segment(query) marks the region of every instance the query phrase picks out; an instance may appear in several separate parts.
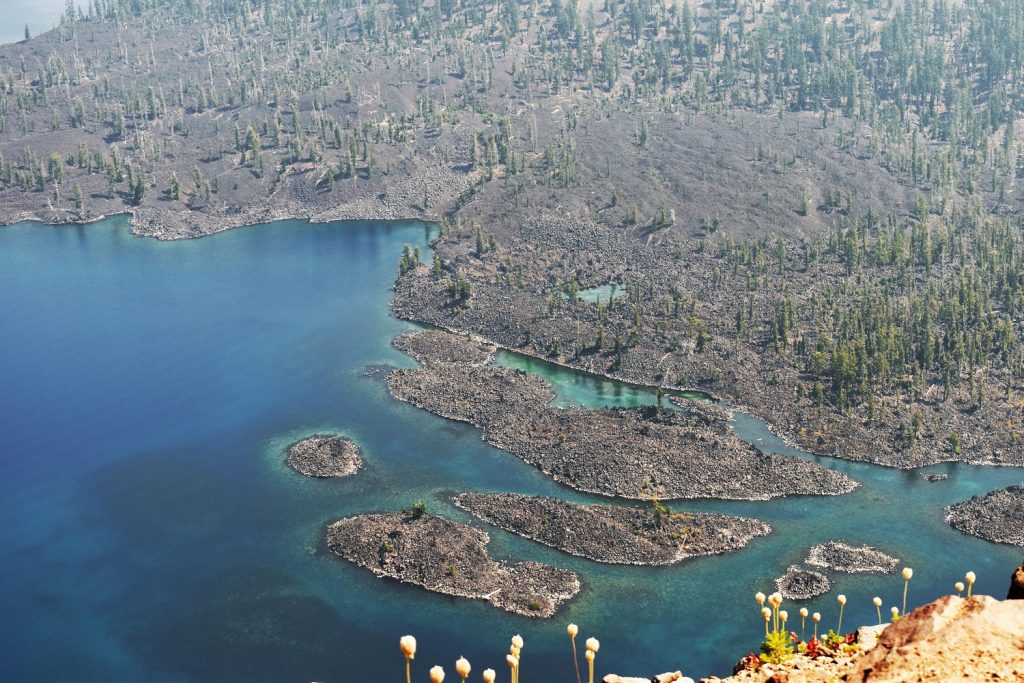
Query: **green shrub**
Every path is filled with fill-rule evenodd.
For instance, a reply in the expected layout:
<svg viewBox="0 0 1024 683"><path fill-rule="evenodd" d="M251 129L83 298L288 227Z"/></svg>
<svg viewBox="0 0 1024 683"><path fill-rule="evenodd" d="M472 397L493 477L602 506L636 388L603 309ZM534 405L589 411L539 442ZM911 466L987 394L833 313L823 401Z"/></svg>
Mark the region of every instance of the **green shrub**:
<svg viewBox="0 0 1024 683"><path fill-rule="evenodd" d="M779 630L771 632L761 645L760 650L762 654L761 659L764 663L785 663L794 656L794 651L791 639L788 633L784 631Z"/></svg>

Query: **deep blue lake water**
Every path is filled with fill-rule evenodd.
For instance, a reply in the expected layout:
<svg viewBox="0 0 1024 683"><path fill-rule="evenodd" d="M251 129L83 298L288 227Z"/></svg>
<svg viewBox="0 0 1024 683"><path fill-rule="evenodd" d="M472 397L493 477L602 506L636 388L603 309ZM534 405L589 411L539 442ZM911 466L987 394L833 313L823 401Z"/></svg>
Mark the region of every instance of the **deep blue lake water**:
<svg viewBox="0 0 1024 683"><path fill-rule="evenodd" d="M1024 551L960 535L942 523L945 504L1024 480L1024 470L946 465L929 469L950 473L950 480L931 484L914 473L821 458L864 484L853 495L836 498L806 497L759 503L705 501L678 503L673 508L755 515L769 521L776 531L737 553L657 569L598 565L490 528L492 553L504 560L536 559L580 572L584 590L550 621L513 616L481 602L454 599L379 579L322 551L323 524L348 514L399 509L423 498L431 511L467 520L446 502L448 492L466 490L514 491L594 501L555 484L513 456L482 444L478 432L391 400L381 378L363 376L367 365L414 365L389 343L412 326L389 316L390 288L404 243L426 248L430 229L417 223L312 225L287 221L174 244L130 237L124 217L85 226L56 228L23 223L0 232L0 680L399 681L405 676L397 638L411 632L420 640L414 670L421 681L432 664L442 664L454 679L453 661L465 654L477 674L489 665L507 676L503 662L510 635L523 633L523 681L569 681L574 675L564 625L572 621L602 642L597 671L641 675L681 668L690 675L723 674L738 657L757 646L762 625L753 597L816 543L835 538L875 544L916 569L909 600L917 605L948 591L968 568L978 572L977 591L1001 596ZM326 430L348 433L363 446L366 468L342 481L308 480L283 465L283 447L308 433ZM624 405L654 402L653 394L504 353L499 361L551 378L563 404ZM899 605L903 582L896 576L837 576L833 593L806 604L834 625L836 592L848 595L846 625L875 622L873 595ZM737 430L766 449L794 454L754 419L739 415Z"/></svg>

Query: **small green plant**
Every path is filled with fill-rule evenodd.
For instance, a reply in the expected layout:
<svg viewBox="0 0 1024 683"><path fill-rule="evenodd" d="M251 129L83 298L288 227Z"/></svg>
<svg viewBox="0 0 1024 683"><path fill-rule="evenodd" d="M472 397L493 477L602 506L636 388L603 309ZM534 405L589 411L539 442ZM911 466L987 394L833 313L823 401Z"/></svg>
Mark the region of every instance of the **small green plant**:
<svg viewBox="0 0 1024 683"><path fill-rule="evenodd" d="M409 513L413 519L419 519L426 514L426 504L422 501L418 501L413 504L409 512Z"/></svg>
<svg viewBox="0 0 1024 683"><path fill-rule="evenodd" d="M537 599L531 599L528 604L528 609L532 611L540 611L543 606L541 601Z"/></svg>
<svg viewBox="0 0 1024 683"><path fill-rule="evenodd" d="M794 650L790 636L787 632L780 630L776 630L771 632L761 645L760 650L762 654L760 658L762 662L777 664L785 663L794 656Z"/></svg>
<svg viewBox="0 0 1024 683"><path fill-rule="evenodd" d="M834 650L839 648L848 642L846 637L839 633L831 629L830 629L824 637L822 642L829 648Z"/></svg>
<svg viewBox="0 0 1024 683"><path fill-rule="evenodd" d="M380 547L380 551L385 554L395 553L395 547L388 541L386 540L382 542Z"/></svg>

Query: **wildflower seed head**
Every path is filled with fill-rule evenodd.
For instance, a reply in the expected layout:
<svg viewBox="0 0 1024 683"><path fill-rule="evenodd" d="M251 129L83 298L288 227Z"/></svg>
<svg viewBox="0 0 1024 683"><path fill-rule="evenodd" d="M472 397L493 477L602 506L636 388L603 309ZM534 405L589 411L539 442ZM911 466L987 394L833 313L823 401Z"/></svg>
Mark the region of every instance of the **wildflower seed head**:
<svg viewBox="0 0 1024 683"><path fill-rule="evenodd" d="M882 602L881 598L877 596L873 598L872 603L877 607L881 607L882 603Z"/></svg>
<svg viewBox="0 0 1024 683"><path fill-rule="evenodd" d="M972 571L968 571L965 576L965 580L968 585L972 585L976 580L976 574Z"/></svg>
<svg viewBox="0 0 1024 683"><path fill-rule="evenodd" d="M482 673L482 678L485 683L494 683L496 676L496 672L492 669L485 669Z"/></svg>
<svg viewBox="0 0 1024 683"><path fill-rule="evenodd" d="M518 634L514 636L513 635L511 643L517 648L522 648L524 644L523 638Z"/></svg>
<svg viewBox="0 0 1024 683"><path fill-rule="evenodd" d="M814 612L812 618L814 622L820 622L821 618L821 616L819 612Z"/></svg>
<svg viewBox="0 0 1024 683"><path fill-rule="evenodd" d="M845 605L847 600L845 595L840 593L837 597L837 601L839 605L843 606Z"/></svg>
<svg viewBox="0 0 1024 683"><path fill-rule="evenodd" d="M445 676L443 668L439 666L435 666L430 669L429 674L431 683L443 683L444 677Z"/></svg>
<svg viewBox="0 0 1024 683"><path fill-rule="evenodd" d="M809 613L807 609L808 608L801 608L799 612L799 613L802 618L806 618L807 617Z"/></svg>
<svg viewBox="0 0 1024 683"><path fill-rule="evenodd" d="M416 651L416 639L411 635L407 635L400 638L400 646L404 656L408 659L413 659Z"/></svg>
<svg viewBox="0 0 1024 683"><path fill-rule="evenodd" d="M955 588L957 591L959 593L963 591L965 587L964 583L959 581L955 583Z"/></svg>
<svg viewBox="0 0 1024 683"><path fill-rule="evenodd" d="M595 652L592 650L587 650L585 654L585 657L587 661L591 663L594 661L595 657Z"/></svg>
<svg viewBox="0 0 1024 683"><path fill-rule="evenodd" d="M765 594L761 592L757 592L755 595L755 599L759 605L763 606L765 602L766 598Z"/></svg>
<svg viewBox="0 0 1024 683"><path fill-rule="evenodd" d="M587 639L585 644L587 651L594 652L594 653L598 652L600 645L599 641L596 638L592 637Z"/></svg>
<svg viewBox="0 0 1024 683"><path fill-rule="evenodd" d="M905 567L902 571L902 576L905 581L911 580L913 573L913 569L909 567Z"/></svg>
<svg viewBox="0 0 1024 683"><path fill-rule="evenodd" d="M567 631L570 637L574 638L578 633L578 625L571 623L567 627Z"/></svg>
<svg viewBox="0 0 1024 683"><path fill-rule="evenodd" d="M460 658L456 661L455 665L455 669L457 673L460 677L465 678L470 674L471 668L469 661L464 658L460 656Z"/></svg>

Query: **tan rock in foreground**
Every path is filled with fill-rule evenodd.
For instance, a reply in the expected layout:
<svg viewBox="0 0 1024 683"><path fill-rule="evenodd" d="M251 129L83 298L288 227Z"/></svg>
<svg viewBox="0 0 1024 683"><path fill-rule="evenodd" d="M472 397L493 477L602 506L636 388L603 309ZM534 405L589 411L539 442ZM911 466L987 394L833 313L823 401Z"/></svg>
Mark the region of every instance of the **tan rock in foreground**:
<svg viewBox="0 0 1024 683"><path fill-rule="evenodd" d="M976 596L970 599L945 596L914 611L882 631L874 648L862 654L840 659L796 657L786 665L765 665L758 671L744 671L721 681L727 683L743 681L801 683L836 681L848 683L930 683L1001 681L1024 682L1024 601L1000 601L988 596Z"/></svg>
<svg viewBox="0 0 1024 683"><path fill-rule="evenodd" d="M1014 601L1000 601L988 596L978 596L968 599L946 596L911 613L885 630L879 638L878 646L874 650L855 660L846 681L851 682L871 681L879 683L969 681L995 680L1024 681L1024 604Z"/></svg>

